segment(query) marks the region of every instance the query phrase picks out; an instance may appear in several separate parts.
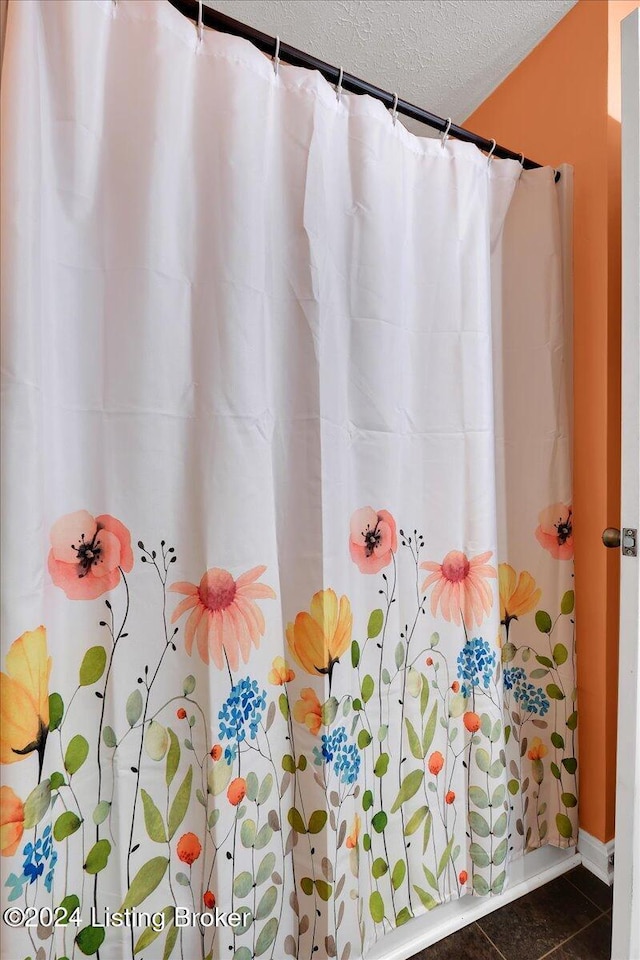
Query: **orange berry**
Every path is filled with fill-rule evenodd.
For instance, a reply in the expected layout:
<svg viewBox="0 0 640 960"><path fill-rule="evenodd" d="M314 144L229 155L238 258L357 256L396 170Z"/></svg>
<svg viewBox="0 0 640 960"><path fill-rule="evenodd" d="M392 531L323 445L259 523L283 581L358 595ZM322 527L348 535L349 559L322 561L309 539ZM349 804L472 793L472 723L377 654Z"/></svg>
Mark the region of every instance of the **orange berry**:
<svg viewBox="0 0 640 960"><path fill-rule="evenodd" d="M456 693L460 690L460 685L458 681L456 680L451 684L451 688L454 693Z"/></svg>
<svg viewBox="0 0 640 960"><path fill-rule="evenodd" d="M246 781L241 777L237 777L231 781L227 789L227 798L232 805L237 806L244 798L246 794Z"/></svg>
<svg viewBox="0 0 640 960"><path fill-rule="evenodd" d="M179 708L176 713L177 718L182 720L186 718L187 714L185 709L183 708Z"/></svg>
<svg viewBox="0 0 640 960"><path fill-rule="evenodd" d="M426 665L428 666L432 666L433 664L433 660L431 657L427 657L426 660Z"/></svg>
<svg viewBox="0 0 640 960"><path fill-rule="evenodd" d="M467 712L464 714L463 721L464 725L469 732L474 733L480 728L481 724L480 717L474 712Z"/></svg>
<svg viewBox="0 0 640 960"><path fill-rule="evenodd" d="M444 758L440 751L434 751L430 756L428 760L428 769L432 775L437 776L444 766Z"/></svg>
<svg viewBox="0 0 640 960"><path fill-rule="evenodd" d="M216 761L222 756L222 749L220 745L216 744L211 748L210 755L213 760Z"/></svg>
<svg viewBox="0 0 640 960"><path fill-rule="evenodd" d="M177 854L180 860L188 865L192 865L198 858L201 852L202 847L198 837L192 833L187 833L182 836L178 842L176 849Z"/></svg>
<svg viewBox="0 0 640 960"><path fill-rule="evenodd" d="M452 804L455 800L455 796L456 796L454 791L448 791L446 795L445 796L445 802L448 804Z"/></svg>
<svg viewBox="0 0 640 960"><path fill-rule="evenodd" d="M208 890L203 894L203 901L205 906L210 910L214 908L216 902L215 897L212 891Z"/></svg>
<svg viewBox="0 0 640 960"><path fill-rule="evenodd" d="M466 884L468 877L467 871L463 870L464 871L461 871L458 878L461 885L462 885Z"/></svg>

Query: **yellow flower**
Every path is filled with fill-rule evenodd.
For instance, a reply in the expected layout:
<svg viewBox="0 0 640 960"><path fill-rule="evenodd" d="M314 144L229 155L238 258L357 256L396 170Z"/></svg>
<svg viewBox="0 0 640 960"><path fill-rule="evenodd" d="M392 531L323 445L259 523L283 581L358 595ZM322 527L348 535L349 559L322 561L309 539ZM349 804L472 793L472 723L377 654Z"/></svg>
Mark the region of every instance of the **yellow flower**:
<svg viewBox="0 0 640 960"><path fill-rule="evenodd" d="M298 723L305 724L313 735L317 735L322 725L322 707L316 694L312 688L303 688L301 691L301 698L294 704L293 713L294 718Z"/></svg>
<svg viewBox="0 0 640 960"><path fill-rule="evenodd" d="M276 657L272 663L272 668L268 675L269 682L276 685L283 685L293 680L295 676L294 671L290 669L283 657Z"/></svg>
<svg viewBox="0 0 640 960"><path fill-rule="evenodd" d="M536 760L540 760L549 753L547 746L543 743L539 737L533 737L530 748L527 753L528 758L534 761Z"/></svg>
<svg viewBox="0 0 640 960"><path fill-rule="evenodd" d="M49 698L48 685L51 668L51 659L47 654L46 629L41 625L36 630L24 632L11 646L6 657L6 673L0 673L0 763L12 763L21 760L31 752L37 751L39 760L39 772L41 772L49 721Z"/></svg>
<svg viewBox="0 0 640 960"><path fill-rule="evenodd" d="M534 609L540 599L542 591L537 587L534 579L527 571L523 571L517 576L515 570L508 563L500 563L499 568L499 586L501 621L506 625L512 619L516 619Z"/></svg>
<svg viewBox="0 0 640 960"><path fill-rule="evenodd" d="M334 666L351 644L352 616L349 599L343 595L339 601L333 589L326 589L315 594L311 600L310 612L302 611L297 615L294 623L288 623L286 634L291 654L299 665L309 673L319 675L328 675L330 686Z"/></svg>
<svg viewBox="0 0 640 960"><path fill-rule="evenodd" d="M351 831L346 840L346 847L352 849L357 846L361 825L361 817L356 812Z"/></svg>
<svg viewBox="0 0 640 960"><path fill-rule="evenodd" d="M0 852L2 856L10 856L14 854L21 840L24 830L24 806L21 800L9 786L1 786L0 791Z"/></svg>

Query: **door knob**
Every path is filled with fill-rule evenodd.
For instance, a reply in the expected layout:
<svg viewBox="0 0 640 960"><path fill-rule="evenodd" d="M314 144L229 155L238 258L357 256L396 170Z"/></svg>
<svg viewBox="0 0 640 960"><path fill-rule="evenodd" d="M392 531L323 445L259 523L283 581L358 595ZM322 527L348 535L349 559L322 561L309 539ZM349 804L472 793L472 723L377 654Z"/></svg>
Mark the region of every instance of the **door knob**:
<svg viewBox="0 0 640 960"><path fill-rule="evenodd" d="M609 548L619 548L621 543L621 533L620 529L612 527L607 527L602 534L602 541L605 546Z"/></svg>

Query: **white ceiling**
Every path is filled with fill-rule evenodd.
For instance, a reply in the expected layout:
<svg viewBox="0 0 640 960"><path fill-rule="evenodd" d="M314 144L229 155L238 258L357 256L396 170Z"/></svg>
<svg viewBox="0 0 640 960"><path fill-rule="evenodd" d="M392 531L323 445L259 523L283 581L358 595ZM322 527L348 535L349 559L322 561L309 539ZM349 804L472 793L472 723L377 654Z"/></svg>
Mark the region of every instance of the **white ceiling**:
<svg viewBox="0 0 640 960"><path fill-rule="evenodd" d="M340 67L442 117L452 116L454 122L462 122L577 2L577 0L204 0L210 6L312 54L329 63ZM423 135L429 133L423 126L408 120L406 125Z"/></svg>

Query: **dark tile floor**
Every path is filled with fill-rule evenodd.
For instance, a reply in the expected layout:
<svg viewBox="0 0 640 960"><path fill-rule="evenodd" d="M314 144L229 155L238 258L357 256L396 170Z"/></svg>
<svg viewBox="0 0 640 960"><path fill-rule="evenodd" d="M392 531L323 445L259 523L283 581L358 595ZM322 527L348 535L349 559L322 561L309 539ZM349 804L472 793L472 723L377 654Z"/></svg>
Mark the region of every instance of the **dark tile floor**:
<svg viewBox="0 0 640 960"><path fill-rule="evenodd" d="M543 960L611 960L611 922L612 890L581 866L550 882L419 953L411 960Z"/></svg>

